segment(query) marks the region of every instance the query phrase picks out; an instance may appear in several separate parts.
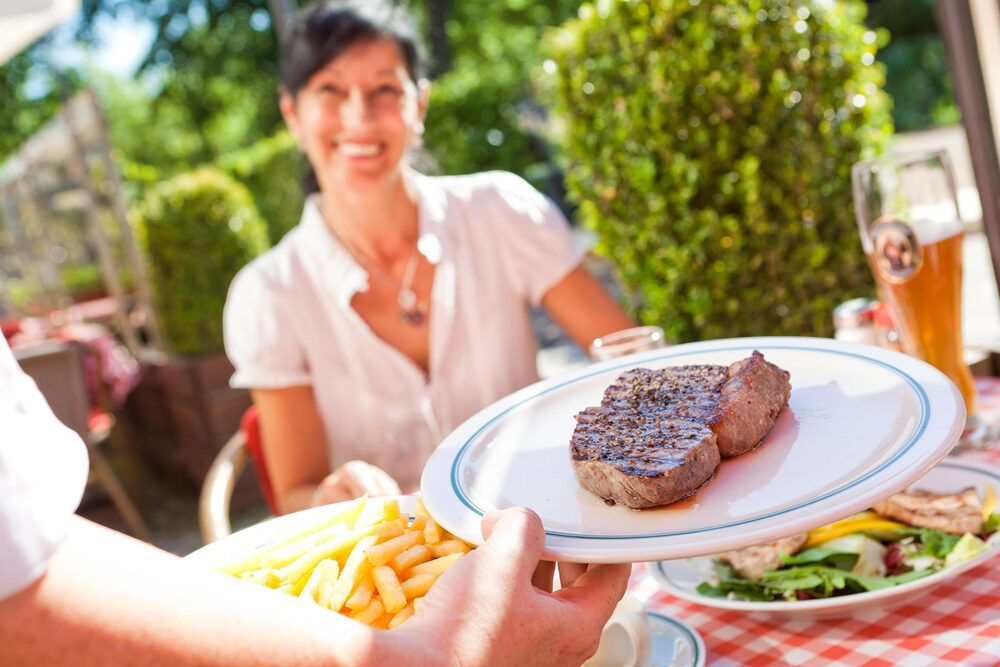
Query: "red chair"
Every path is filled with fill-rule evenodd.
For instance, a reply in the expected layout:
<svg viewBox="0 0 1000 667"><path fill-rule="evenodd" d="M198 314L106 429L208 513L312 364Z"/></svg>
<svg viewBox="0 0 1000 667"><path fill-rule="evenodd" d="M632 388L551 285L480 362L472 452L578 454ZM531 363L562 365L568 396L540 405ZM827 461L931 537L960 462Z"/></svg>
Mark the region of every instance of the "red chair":
<svg viewBox="0 0 1000 667"><path fill-rule="evenodd" d="M231 533L231 526L229 518L231 497L236 482L246 466L248 458L252 462L264 500L272 513L277 514L273 491L263 454L259 425L259 418L255 407L251 405L241 417L240 428L225 444L215 458L208 472L200 494L199 517L203 541L207 544Z"/></svg>

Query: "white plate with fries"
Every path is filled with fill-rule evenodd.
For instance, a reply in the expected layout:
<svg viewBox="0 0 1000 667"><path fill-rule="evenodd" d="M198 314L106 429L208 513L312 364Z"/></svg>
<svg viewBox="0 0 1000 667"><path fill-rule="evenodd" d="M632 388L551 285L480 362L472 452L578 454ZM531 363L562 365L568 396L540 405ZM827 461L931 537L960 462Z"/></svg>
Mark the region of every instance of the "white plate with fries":
<svg viewBox="0 0 1000 667"><path fill-rule="evenodd" d="M469 545L451 535L428 516L419 499L410 495L397 498L362 499L315 508L276 518L233 534L193 552L186 560L242 579L311 601L372 626L387 629L395 628L410 617L436 579L470 549Z"/></svg>
<svg viewBox="0 0 1000 667"><path fill-rule="evenodd" d="M429 511L449 531L469 542L479 543L481 517L486 511L520 505L537 511L546 529L546 558L572 562L635 562L692 557L741 548L821 526L857 512L905 488L945 456L959 438L965 421L964 405L956 388L940 371L912 357L871 346L850 344L828 339L775 337L718 340L674 346L600 363L527 387L482 410L445 438L424 469L420 490ZM791 401L758 449L720 464L714 479L692 498L668 506L638 511L607 504L578 485L570 465L569 444L578 411L600 403L605 388L624 370L640 366L655 368L691 364L729 364L756 351L791 373Z"/></svg>

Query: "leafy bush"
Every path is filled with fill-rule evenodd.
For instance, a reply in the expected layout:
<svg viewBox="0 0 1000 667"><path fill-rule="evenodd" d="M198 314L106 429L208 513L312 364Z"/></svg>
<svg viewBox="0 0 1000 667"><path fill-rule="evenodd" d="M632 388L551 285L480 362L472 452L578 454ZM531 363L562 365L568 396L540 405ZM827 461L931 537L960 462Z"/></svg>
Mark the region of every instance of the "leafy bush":
<svg viewBox="0 0 1000 667"><path fill-rule="evenodd" d="M300 220L303 203L303 198L300 184L306 162L298 150L294 138L286 131L281 131L273 136L259 141L246 149L220 159L219 167L249 189L257 208L267 225L268 236L272 245L277 243Z"/></svg>
<svg viewBox="0 0 1000 667"><path fill-rule="evenodd" d="M871 278L857 238L850 188L851 163L877 152L891 129L888 100L882 91L883 70L873 59L880 36L862 26L865 7L855 0L834 3L787 0L749 0L737 3L660 0L609 0L582 7L580 15L550 36L549 46L554 62L547 63L545 83L555 107L555 125L568 162L567 185L585 223L597 231L599 251L616 261L626 288L639 293L641 319L664 326L670 338L678 341L726 336L831 333L831 309L843 298L871 292Z"/></svg>
<svg viewBox="0 0 1000 667"><path fill-rule="evenodd" d="M238 270L267 247L266 229L246 188L217 170L205 168L193 172L182 174L151 189L139 204L134 218L138 225L138 235L148 260L161 328L173 352L184 355L198 355L220 351L222 347L222 312L229 284Z"/></svg>

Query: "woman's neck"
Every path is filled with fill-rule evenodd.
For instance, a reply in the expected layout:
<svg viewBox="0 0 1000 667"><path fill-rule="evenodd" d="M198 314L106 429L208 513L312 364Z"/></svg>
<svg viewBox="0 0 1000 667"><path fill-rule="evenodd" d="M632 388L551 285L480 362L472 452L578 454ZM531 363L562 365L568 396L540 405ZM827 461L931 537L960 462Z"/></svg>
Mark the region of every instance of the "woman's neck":
<svg viewBox="0 0 1000 667"><path fill-rule="evenodd" d="M416 195L404 176L401 176L382 188L372 188L362 192L347 192L341 187L327 187L322 190L322 214L327 225L336 236L353 250L361 252L367 257L383 266L390 266L411 255L418 233L418 211Z"/></svg>

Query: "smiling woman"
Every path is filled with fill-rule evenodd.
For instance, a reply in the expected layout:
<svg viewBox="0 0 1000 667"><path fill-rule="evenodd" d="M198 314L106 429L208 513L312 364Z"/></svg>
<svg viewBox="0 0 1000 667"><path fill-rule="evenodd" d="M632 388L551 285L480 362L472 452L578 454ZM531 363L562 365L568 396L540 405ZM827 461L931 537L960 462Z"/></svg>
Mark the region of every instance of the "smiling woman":
<svg viewBox="0 0 1000 667"><path fill-rule="evenodd" d="M422 466L441 438L482 407L537 379L530 308L541 303L578 343L586 348L593 339L633 324L580 265L581 255L571 244L566 221L555 205L514 174L499 172L430 178L410 167L409 151L420 143L431 86L422 76L419 48L411 20L401 9L382 2L319 2L302 11L290 27L282 62L281 113L314 171L314 191L307 200L300 223L280 244L245 268L232 283L226 310L226 348L237 370L231 384L251 389L260 414L264 454L281 513L365 494L386 494L415 489Z"/></svg>

